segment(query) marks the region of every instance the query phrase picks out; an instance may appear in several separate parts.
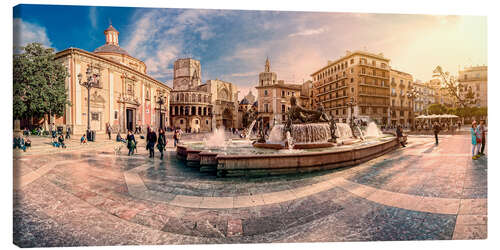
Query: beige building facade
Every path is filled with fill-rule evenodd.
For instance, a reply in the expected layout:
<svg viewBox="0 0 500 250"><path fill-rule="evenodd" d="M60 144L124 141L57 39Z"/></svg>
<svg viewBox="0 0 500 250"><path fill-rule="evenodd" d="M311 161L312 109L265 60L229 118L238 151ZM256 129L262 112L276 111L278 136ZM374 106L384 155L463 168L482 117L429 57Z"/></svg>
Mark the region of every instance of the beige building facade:
<svg viewBox="0 0 500 250"><path fill-rule="evenodd" d="M476 66L466 67L462 70L459 70L459 74L458 81L463 84L467 86L467 88L471 88L476 95L477 103L475 104L479 107L487 107L488 101L487 89L488 77L488 67L483 65L484 66Z"/></svg>
<svg viewBox="0 0 500 250"><path fill-rule="evenodd" d="M271 71L271 67L269 59L266 59L264 72L259 73L259 83L256 88L258 92L257 104L259 117L263 117L264 127L271 129L276 124L282 124L286 119L286 113L291 106L290 99L294 95L299 101L301 95L302 85L298 84L287 84L282 80L277 80L277 74Z"/></svg>
<svg viewBox="0 0 500 250"><path fill-rule="evenodd" d="M408 97L407 93L411 91L413 87L413 76L408 73L393 69L390 69L390 81L391 95L390 99L391 101L389 117L390 117L390 125L394 127L397 125L401 125L404 127L409 127L414 123L413 100Z"/></svg>
<svg viewBox="0 0 500 250"><path fill-rule="evenodd" d="M161 118L163 123L167 127L170 121L168 117L169 111L170 92L171 88L147 74L145 63L133 57L118 45L118 32L111 24L105 31L106 43L92 52L76 48L69 48L56 53L56 60L64 65L68 70L69 76L65 82L68 93L68 101L72 104L66 108L64 116L56 121L56 125L63 125L71 127L74 134L83 134L87 128L87 119L90 115L90 129L100 133L105 133L106 124L110 124L114 132L125 132L129 130L134 130L137 126L159 128ZM91 88L90 99L87 95L87 89L79 84L78 75L82 74L82 81L86 80L86 70L91 66L95 72L100 74L99 85ZM164 97L165 104L160 108L158 103L159 97ZM90 103L90 112L87 111L88 100Z"/></svg>
<svg viewBox="0 0 500 250"><path fill-rule="evenodd" d="M379 124L388 124L389 120L390 94L389 82L390 68L389 64L390 60L381 54L375 54L363 51L347 51L346 55L334 61L329 61L325 66L311 74L313 81L313 100L312 105L315 109L321 102L325 108L325 110L339 122L347 122L351 114L349 103L353 102L355 104L353 110L355 118L369 118L375 121Z"/></svg>

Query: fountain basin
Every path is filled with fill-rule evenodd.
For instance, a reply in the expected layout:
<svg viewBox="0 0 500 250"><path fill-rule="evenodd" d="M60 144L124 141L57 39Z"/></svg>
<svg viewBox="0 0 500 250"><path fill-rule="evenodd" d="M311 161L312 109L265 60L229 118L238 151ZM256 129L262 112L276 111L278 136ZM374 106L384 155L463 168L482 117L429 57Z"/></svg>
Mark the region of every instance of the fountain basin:
<svg viewBox="0 0 500 250"><path fill-rule="evenodd" d="M312 143L304 144L300 143L296 144L293 145L293 149L310 149L321 148L332 147L336 145L333 143L327 142L325 143ZM253 144L254 147L259 148L275 149L278 150L283 149L287 149L289 148L287 143L283 144L281 144L275 143L277 144L269 143L259 143L257 142Z"/></svg>
<svg viewBox="0 0 500 250"><path fill-rule="evenodd" d="M178 145L177 150L177 155L179 159L183 159L191 166L199 166L201 172L208 172L217 171L217 176L221 177L232 176L252 176L273 175L293 173L299 173L330 169L349 166L353 166L380 156L400 147L397 138L391 136L371 141L360 142L356 139L344 140L344 145L351 143L351 146L330 147L326 148L298 150L294 151L286 150L275 150L266 148L262 149L256 148L251 145L246 146L255 150L261 150L264 152L253 152L245 151L245 148L235 151L229 151L230 148L224 149L219 149L215 152L210 149L190 149L199 145ZM284 148L284 144L278 144L280 148ZM360 145L355 145L357 140Z"/></svg>

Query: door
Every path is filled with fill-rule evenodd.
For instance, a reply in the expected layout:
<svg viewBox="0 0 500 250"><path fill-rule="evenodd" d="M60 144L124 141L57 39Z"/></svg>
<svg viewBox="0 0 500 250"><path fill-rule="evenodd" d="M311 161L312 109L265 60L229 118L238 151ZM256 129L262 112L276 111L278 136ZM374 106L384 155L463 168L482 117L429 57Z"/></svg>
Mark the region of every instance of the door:
<svg viewBox="0 0 500 250"><path fill-rule="evenodd" d="M102 130L101 129L101 113L97 112L91 112L91 130L98 131Z"/></svg>
<svg viewBox="0 0 500 250"><path fill-rule="evenodd" d="M134 130L135 124L134 113L133 109L126 109L126 126L127 130L135 131Z"/></svg>

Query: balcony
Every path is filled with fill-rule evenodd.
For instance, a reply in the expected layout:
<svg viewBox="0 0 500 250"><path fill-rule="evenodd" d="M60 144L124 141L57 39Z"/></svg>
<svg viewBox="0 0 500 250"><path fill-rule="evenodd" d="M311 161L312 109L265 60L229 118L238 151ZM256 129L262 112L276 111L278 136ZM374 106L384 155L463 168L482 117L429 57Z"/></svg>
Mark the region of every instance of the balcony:
<svg viewBox="0 0 500 250"><path fill-rule="evenodd" d="M362 96L377 97L386 98L390 96L384 95L383 95L372 93L364 92L360 92L359 95Z"/></svg>
<svg viewBox="0 0 500 250"><path fill-rule="evenodd" d="M390 79L389 78L387 75L387 77L376 75L371 74L373 73L365 73L361 72L357 75L362 76L366 76L371 77L378 78L386 80Z"/></svg>
<svg viewBox="0 0 500 250"><path fill-rule="evenodd" d="M378 88L389 89L389 87L388 86L384 86L372 84L364 83L359 83L360 86L374 87Z"/></svg>

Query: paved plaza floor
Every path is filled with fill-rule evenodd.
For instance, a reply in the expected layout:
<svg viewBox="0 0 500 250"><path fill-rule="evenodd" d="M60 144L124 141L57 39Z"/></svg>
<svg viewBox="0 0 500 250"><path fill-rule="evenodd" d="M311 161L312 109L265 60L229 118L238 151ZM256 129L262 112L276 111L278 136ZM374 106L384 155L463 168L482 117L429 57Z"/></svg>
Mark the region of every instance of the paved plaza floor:
<svg viewBox="0 0 500 250"><path fill-rule="evenodd" d="M174 149L170 148L164 159L149 159L144 148L140 148L138 154L128 157L124 149L117 156L114 151L116 144L111 143L88 149L34 154L14 154L14 243L22 247L69 246L228 243L312 242L418 240L487 239L487 155L472 161L470 139L467 135L441 136L439 146L435 146L433 136L410 136L408 146L354 167L312 173L255 178L217 178L211 173L200 173L197 168L188 167L176 159Z"/></svg>

